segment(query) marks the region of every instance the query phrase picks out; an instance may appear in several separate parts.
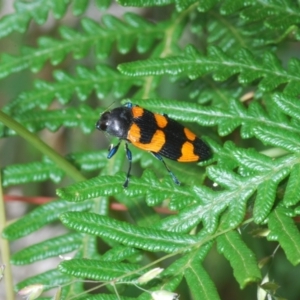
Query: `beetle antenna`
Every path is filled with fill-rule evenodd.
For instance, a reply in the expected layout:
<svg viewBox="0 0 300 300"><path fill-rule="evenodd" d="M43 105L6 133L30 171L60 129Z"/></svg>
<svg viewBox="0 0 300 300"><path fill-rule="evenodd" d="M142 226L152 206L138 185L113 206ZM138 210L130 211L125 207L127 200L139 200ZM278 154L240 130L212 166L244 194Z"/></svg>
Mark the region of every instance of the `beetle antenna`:
<svg viewBox="0 0 300 300"><path fill-rule="evenodd" d="M110 109L110 107L114 105L115 101L113 101L101 114L100 112L100 116L106 112Z"/></svg>

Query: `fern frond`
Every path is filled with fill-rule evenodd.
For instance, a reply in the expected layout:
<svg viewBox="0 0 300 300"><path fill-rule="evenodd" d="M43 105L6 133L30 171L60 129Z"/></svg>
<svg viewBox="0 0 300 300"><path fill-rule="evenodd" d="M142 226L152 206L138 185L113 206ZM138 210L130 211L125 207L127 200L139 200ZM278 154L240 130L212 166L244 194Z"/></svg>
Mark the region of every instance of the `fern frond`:
<svg viewBox="0 0 300 300"><path fill-rule="evenodd" d="M243 20L235 15L229 17L220 13L215 9L213 9L206 12L207 18L203 18L203 13L195 14L195 17L191 21L191 31L199 36L200 40L206 38L209 45L217 46L218 47L228 54L234 55L240 48L250 49L254 54L262 54L268 50L274 52L274 42L278 37L279 33L263 26L259 23L252 23L248 24ZM202 5L198 7L198 11L203 9ZM205 4L201 1L203 5L209 4L207 0ZM271 43L273 47L270 46Z"/></svg>
<svg viewBox="0 0 300 300"><path fill-rule="evenodd" d="M255 222L260 223L266 218L271 211L276 197L277 188L281 181L288 176L290 172L297 172L298 167L298 155L289 155L275 160L256 153L251 150L233 149L232 154L242 167L252 171L251 173L244 176L248 176L249 180L253 180L257 188L257 194L253 213ZM291 175L288 185L293 185L294 178ZM290 203L295 203L299 200L293 199ZM291 193L289 186L289 193Z"/></svg>
<svg viewBox="0 0 300 300"><path fill-rule="evenodd" d="M96 69L92 70L79 66L76 68L77 76L71 76L62 71L57 70L52 74L56 80L55 84L44 81L38 79L35 83L35 88L31 91L21 93L19 97L4 107L4 111L19 114L37 107L45 110L51 103L55 98L63 105L67 104L71 99L71 97L75 92L81 101L85 101L93 90L95 90L99 98L106 98L111 91L114 97L119 98L125 95L132 86L140 85L142 82L123 75L106 65L97 65Z"/></svg>
<svg viewBox="0 0 300 300"><path fill-rule="evenodd" d="M296 98L296 96L292 95L289 93L275 93L273 96L274 103L286 114L298 120L300 120L300 108L299 99Z"/></svg>
<svg viewBox="0 0 300 300"><path fill-rule="evenodd" d="M40 182L45 181L49 179L56 183L60 182L64 176L64 172L55 164L50 160L45 158L42 162L35 162L23 164L8 165L2 169L2 185L5 187L14 185L27 183L34 182ZM76 166L79 170L92 171L99 170L107 165L107 150L98 150L100 151L95 151L80 153L73 153L66 156L66 159ZM140 158L138 156L132 161L135 161Z"/></svg>
<svg viewBox="0 0 300 300"><path fill-rule="evenodd" d="M91 151L87 152L73 153L66 156L67 160L71 162L77 167L82 170L89 171L99 170L101 168L105 167L107 164L107 153L109 153L105 150L100 150L98 151Z"/></svg>
<svg viewBox="0 0 300 300"><path fill-rule="evenodd" d="M30 277L20 282L15 286L16 290L19 290L23 288L32 284L36 284L37 282L44 285L44 289L45 291L53 288L58 286L66 284L72 281L72 276L66 275L68 274L63 274L59 271L56 269L52 269L54 270L50 270L38 275Z"/></svg>
<svg viewBox="0 0 300 300"><path fill-rule="evenodd" d="M174 2L174 0L118 0L121 5L126 6L131 6L144 7L157 6L161 6L170 4Z"/></svg>
<svg viewBox="0 0 300 300"><path fill-rule="evenodd" d="M295 205L299 202L300 194L299 178L300 178L300 164L295 164L291 170L287 186L285 192L283 200L283 204L288 207Z"/></svg>
<svg viewBox="0 0 300 300"><path fill-rule="evenodd" d="M300 9L298 5L292 1L287 0L281 1L274 0L258 2L256 1L250 2L246 2L241 0L233 1L205 0L200 3L198 7L199 11L206 12L219 2L220 4L219 9L221 14L226 15L231 15L235 13L239 13L240 17L246 24L250 24L254 22L262 21L261 23L268 28L286 30L290 27L299 23L300 19ZM185 2L192 3L197 2L192 0L191 0ZM183 7L187 8L186 6Z"/></svg>
<svg viewBox="0 0 300 300"><path fill-rule="evenodd" d="M95 2L98 7L103 10L103 9L107 9L110 5L112 1L110 0L96 0Z"/></svg>
<svg viewBox="0 0 300 300"><path fill-rule="evenodd" d="M90 133L95 127L95 123L99 116L99 112L86 105L81 105L79 108L73 107L62 109L53 110L37 111L31 111L25 112L16 118L22 125L32 132L37 132L45 128L49 129L51 131L57 131L61 126L70 127L68 128L76 127L80 127L84 133Z"/></svg>
<svg viewBox="0 0 300 300"><path fill-rule="evenodd" d="M271 128L265 128L261 126L256 126L258 127L254 128L254 133L256 137L263 141L264 144L282 148L287 150L288 151L298 153L300 152L299 135L296 133L291 132L287 135L287 131L286 130Z"/></svg>
<svg viewBox="0 0 300 300"><path fill-rule="evenodd" d="M146 171L141 181L132 177L130 189L124 191L125 195L129 196L146 195L148 205L156 205L166 198L171 198L170 209L180 209L179 214L165 219L165 228L169 228L174 231L185 232L198 224L202 221L206 229L210 232L214 232L218 225L218 220L221 213L228 207L232 215L231 226L237 226L243 219L245 215L245 204L256 190L258 191L256 198L254 209L254 220L258 223L263 222L269 214L273 206L278 185L289 173L298 162L298 156L288 156L274 161L255 152L239 149L234 149L231 147L228 151L240 164L248 169L257 170L258 173L242 176L236 174L231 171L216 166L212 166L207 169L209 177L215 182L227 190L214 192L203 186L183 189L172 186L157 184L155 178L149 177L150 173ZM113 177L101 177L80 183L58 191L60 196L74 201L79 201L103 195L101 186L110 186L110 193L117 194L123 190L120 187L125 177L115 176ZM190 204L191 199L197 200L196 204ZM170 193L167 192L170 187ZM119 184L119 188L115 184ZM184 208L188 203L188 207Z"/></svg>
<svg viewBox="0 0 300 300"><path fill-rule="evenodd" d="M134 248L129 247L125 247L121 245L122 246L116 246L105 253L102 257L103 260L106 261L116 261L114 262L123 261L130 261L134 260L136 262L140 260L141 255L140 251Z"/></svg>
<svg viewBox="0 0 300 300"><path fill-rule="evenodd" d="M86 201L75 207L71 203L64 200L56 200L39 207L32 211L23 218L18 220L12 224L3 231L3 237L9 240L14 240L25 236L39 229L45 225L57 220L62 212L73 211L85 211L91 209L93 205L93 201Z"/></svg>
<svg viewBox="0 0 300 300"><path fill-rule="evenodd" d="M91 213L82 213L78 214L74 213L65 213L60 217L62 221L68 228L72 228L80 232L92 234L121 243L127 246L135 247L153 252L163 251L169 253L183 250L189 245L195 244L197 242L197 238L187 234L177 233L161 230L139 227L131 225L127 223L111 219L106 216L102 216Z"/></svg>
<svg viewBox="0 0 300 300"><path fill-rule="evenodd" d="M207 57L200 53L193 46L187 46L182 55L165 58L155 58L146 60L120 64L118 68L123 74L136 77L143 76L156 76L166 74L187 76L191 79L195 79L208 73L213 73L214 80L219 81L223 81L236 74L240 74L238 79L241 84L249 84L258 79L262 79L258 87L264 92L273 90L281 84L286 83L293 84L294 89L296 89L295 82L299 82L300 79L296 70L299 69L299 60L295 59L291 59L289 63L289 71L285 70L276 56L270 52L265 53L262 61L258 61L251 52L245 49L241 49L231 57L217 47L209 47ZM296 92L300 92L299 84Z"/></svg>
<svg viewBox="0 0 300 300"><path fill-rule="evenodd" d="M20 71L15 82L21 82L15 90L4 82L3 101L21 91L20 95L1 109L0 138L18 135L37 150L35 157L42 155L48 158L35 162L25 161L27 156L22 157L23 164L9 164L2 170L4 187L16 184L38 182L51 179L57 184L66 173L76 183L58 189L57 193L61 198L31 211L26 216L7 226L1 235L10 240L19 239L59 219L66 227L77 232L58 236L24 248L5 261L20 265L27 264L71 251L76 251L73 261L63 261L58 268L25 280L17 285L17 289L38 282L45 285L45 290L63 285L56 296L65 299L82 297L82 299L134 299L118 294L130 284L127 295L140 286L136 278L150 269L162 264L165 269L159 276L137 291L139 300L149 300L152 291L162 290L175 291L182 282L191 294L178 288L181 298L222 299L222 295L204 266L209 263L215 249L231 264L234 277L241 289L252 282L258 282L265 274L265 269L259 270L254 252L244 241L248 234L244 225L263 224L268 240L278 242L293 265L300 264L300 235L296 224L300 211L300 118L298 98L300 91L300 60L292 58L281 41L299 39L300 5L289 0L246 1L212 0L119 0L124 6L155 7L133 13L120 13L121 17L106 14L95 21L90 18L72 18L86 11L88 17L91 6L88 0L36 0L28 2L15 1L16 13L0 19L0 38L15 31L24 32L31 19L41 25L47 20L49 12L62 21L42 36L22 35L20 41L30 41L31 49L20 43L18 55L10 48L1 55L0 79ZM165 162L183 184L176 186L159 161L141 149L131 147L133 167L128 189L123 188L128 162L121 150L108 161L106 149L97 150L98 139L104 136L100 133L92 137L91 145L96 145L94 150L70 154L63 158L35 134L43 129L54 131L61 127L75 128L67 132L73 134L77 128L89 134L95 129L95 124L104 108L97 109L98 104L90 96L91 92L105 100L103 106L119 97L131 97L133 103L158 114L165 114L183 124L208 144L213 154L210 160L189 165L170 161ZM71 58L53 72L53 81L37 80L31 90L26 86L32 78L20 70L45 70L37 76L48 79L47 61L54 65L61 63L67 57ZM104 295L101 290L87 296L83 278L97 279L99 286L107 288ZM73 148L86 148L78 138L69 135L66 152ZM97 8L104 9L110 5L110 0L96 0ZM70 3L72 22L65 23L64 15ZM71 55L82 65L96 65L94 70L74 64ZM97 64L96 59L106 59L113 67ZM157 213L156 205L163 207L169 213ZM86 180L81 172L97 177ZM111 211L118 205L127 212ZM169 138L166 134L164 144L168 144ZM140 132L140 141L146 132ZM91 49L96 54L90 57Z"/></svg>
<svg viewBox="0 0 300 300"><path fill-rule="evenodd" d="M16 265L21 265L28 264L51 257L55 257L62 254L69 253L75 250L79 249L82 243L83 235L76 233L74 234L68 234L53 238L33 245L23 249L13 254L12 258L12 263Z"/></svg>
<svg viewBox="0 0 300 300"><path fill-rule="evenodd" d="M69 1L65 1L53 0L55 1L47 0L42 0L40 1L29 1L31 2L16 1L14 6L16 11L12 14L6 16L1 19L0 24L0 38L4 37L15 31L22 33L26 31L27 25L32 18L36 23L41 24L45 23L47 19L49 11L52 10L53 14L56 19L60 19L65 14ZM78 2L77 7L77 12L81 6L81 12L83 12L83 2L80 6Z"/></svg>
<svg viewBox="0 0 300 300"><path fill-rule="evenodd" d="M274 241L278 241L285 252L286 256L293 265L299 264L300 260L300 235L299 230L290 216L294 214L290 211L282 207L277 207L270 216L268 223L268 226L270 230L270 234L267 236L268 240Z"/></svg>
<svg viewBox="0 0 300 300"><path fill-rule="evenodd" d="M221 13L226 14L231 14L235 12L240 11L240 17L247 22L263 21L264 25L273 29L286 29L293 25L299 24L300 20L300 9L298 5L292 1L287 0L283 1L272 0L264 2L247 2L240 0L236 1L225 1L221 8Z"/></svg>
<svg viewBox="0 0 300 300"><path fill-rule="evenodd" d="M142 273L137 271L140 266L136 264L115 262L106 262L97 260L79 259L74 259L70 260L61 262L58 268L61 272L78 278L87 278L99 281L106 281L113 280L118 277L126 277L126 280L129 280L133 277L138 277L138 275L142 275ZM131 273L131 276L125 275ZM98 271L101 270L101 272Z"/></svg>
<svg viewBox="0 0 300 300"><path fill-rule="evenodd" d="M40 25L46 22L49 13L52 9L53 14L56 19L61 19L64 15L66 11L70 1L48 0L43 0L39 1L24 2L20 1L15 2L15 12L12 14L4 16L0 21L0 39L10 34L14 31L21 32L21 33L25 32L29 22L33 19L36 23ZM75 1L73 3L73 12L76 16L81 14L87 9L88 0ZM105 9L109 7L111 0L96 0L96 5L101 9Z"/></svg>
<svg viewBox="0 0 300 300"><path fill-rule="evenodd" d="M197 196L198 189L192 189L189 187L179 187L175 186L171 178L167 177L169 180L159 183L153 173L147 170L145 171L141 180L132 176L130 180L130 189L124 189L122 185L125 179L124 173L113 176L101 176L85 181L74 184L66 188L58 189L57 192L63 198L68 199L71 201L83 201L92 197L106 196L109 190L111 194L124 194L131 197L145 194L148 205L154 206L160 203L167 198L174 198L174 191L176 191L176 199L180 202L182 201L186 204ZM102 189L105 185L106 190Z"/></svg>
<svg viewBox="0 0 300 300"><path fill-rule="evenodd" d="M89 1L87 0L74 0L72 4L72 10L74 15L77 16L78 16L84 13L89 4ZM95 1L94 1L96 6L101 10L104 10L110 7L112 1L110 0L97 0Z"/></svg>
<svg viewBox="0 0 300 300"><path fill-rule="evenodd" d="M30 182L40 182L49 179L56 183L60 182L64 174L64 172L60 169L54 163L50 161L43 162L36 162L24 164L20 164L10 165L2 169L3 174L2 183L4 187L18 184L22 184Z"/></svg>
<svg viewBox="0 0 300 300"><path fill-rule="evenodd" d="M247 201L255 189L251 181L247 186L243 180L244 179L240 179L240 186L236 189L240 191L242 185L244 190L243 197L243 201L240 197L240 194L236 191L230 191L215 193L204 187L182 188L174 187L173 182L158 185L154 176L150 172L146 172L143 176L143 180L131 179L130 188L123 192L129 196L145 195L148 205L156 205L167 198L171 198L170 209L180 209L190 203L195 199L198 199L199 203L190 205L181 211L177 217L170 217L167 221L166 227L174 231L183 232L193 227L202 221L209 232L214 232L218 225L219 214L223 212L227 206L237 204L241 207L239 215L235 214L235 223L237 224L243 219L245 211L244 201ZM101 186L105 186L106 189L110 188L110 194L119 194L122 190L122 184L124 180L124 176L117 175L113 177L103 176L73 185L67 188L59 189L58 193L62 198L66 198L75 201L80 201L88 199L92 197L97 197L103 194Z"/></svg>
<svg viewBox="0 0 300 300"><path fill-rule="evenodd" d="M140 51L146 51L151 47L154 40L163 34L165 26L161 24L156 26L149 22L147 22L143 19L130 13L124 14L125 24L113 16L105 15L102 20L104 24L103 28L90 19L86 19L82 20L83 34L66 27L60 27L60 33L63 40L57 40L47 37L41 37L38 41L38 49L26 47L22 48L20 56L13 56L6 54L2 55L0 77L3 78L13 73L29 68L34 72L39 71L48 59L54 65L59 64L69 52L73 52L73 58L78 59L84 57L91 48L95 47L96 54L99 58L103 58L107 57L114 42L117 41L118 50L122 53L127 53L131 48L135 40L143 39L143 41L138 49ZM144 42L146 38L148 42Z"/></svg>
<svg viewBox="0 0 300 300"><path fill-rule="evenodd" d="M202 12L203 11L207 11L211 9L216 3L220 1L221 0L209 0L201 1L198 6L198 1L194 0L183 0L185 1L179 0L175 0L177 10L181 11L188 8L190 6L194 4L197 5L198 7L198 10Z"/></svg>
<svg viewBox="0 0 300 300"><path fill-rule="evenodd" d="M246 245L238 233L234 231L230 232L222 235L217 238L217 243L218 251L224 255L229 261L234 271L234 275L239 284L243 288L250 282L261 281L261 274L257 264L254 254Z"/></svg>
<svg viewBox="0 0 300 300"><path fill-rule="evenodd" d="M218 300L220 298L211 279L204 268L202 266L200 262L196 259L189 261L188 266L184 272L184 275L190 290L195 300L206 300L213 299Z"/></svg>

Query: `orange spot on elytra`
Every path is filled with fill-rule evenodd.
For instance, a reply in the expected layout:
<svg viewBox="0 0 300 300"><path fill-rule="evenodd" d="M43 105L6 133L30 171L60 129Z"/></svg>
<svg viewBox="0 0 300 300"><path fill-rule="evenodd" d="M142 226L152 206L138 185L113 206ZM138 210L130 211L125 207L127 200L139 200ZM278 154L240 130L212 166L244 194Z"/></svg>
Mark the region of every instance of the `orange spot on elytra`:
<svg viewBox="0 0 300 300"><path fill-rule="evenodd" d="M154 114L155 119L157 124L159 128L163 128L167 125L168 121L165 116L158 114Z"/></svg>
<svg viewBox="0 0 300 300"><path fill-rule="evenodd" d="M142 117L143 113L144 113L144 109L140 107L136 106L135 106L131 108L133 109L132 110L133 118L137 118Z"/></svg>
<svg viewBox="0 0 300 300"><path fill-rule="evenodd" d="M188 140L189 139L191 141L195 140L196 139L196 135L189 130L189 129L185 127L184 130L184 132Z"/></svg>
<svg viewBox="0 0 300 300"><path fill-rule="evenodd" d="M127 135L127 139L132 143L134 144L135 142L139 142L141 136L140 129L135 123L133 123L130 128Z"/></svg>
<svg viewBox="0 0 300 300"><path fill-rule="evenodd" d="M195 162L200 160L200 158L199 156L194 154L194 148L193 144L187 141L182 146L181 151L182 155L176 160L179 162Z"/></svg>
<svg viewBox="0 0 300 300"><path fill-rule="evenodd" d="M140 143L138 138L137 140L134 134L132 137L131 134L131 129L128 136L128 138L132 144L139 148L147 151L158 152L161 150L165 143L165 135L162 130L156 130L150 142L147 144Z"/></svg>

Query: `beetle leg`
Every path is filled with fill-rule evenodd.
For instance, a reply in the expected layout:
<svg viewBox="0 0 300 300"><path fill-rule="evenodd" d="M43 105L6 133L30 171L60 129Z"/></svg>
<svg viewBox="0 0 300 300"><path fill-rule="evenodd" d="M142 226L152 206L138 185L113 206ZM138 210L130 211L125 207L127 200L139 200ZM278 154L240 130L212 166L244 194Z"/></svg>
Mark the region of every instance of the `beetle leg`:
<svg viewBox="0 0 300 300"><path fill-rule="evenodd" d="M123 185L124 188L127 188L129 183L129 179L131 170L132 162L132 154L128 146L128 144L129 143L125 142L125 146L126 156L129 162L129 167L126 175L126 179Z"/></svg>
<svg viewBox="0 0 300 300"><path fill-rule="evenodd" d="M173 180L176 183L174 184L180 185L180 182L174 174L168 167L162 157L163 156L161 156L157 153L151 152L156 158L162 162L167 170L171 176Z"/></svg>
<svg viewBox="0 0 300 300"><path fill-rule="evenodd" d="M109 151L107 157L109 160L114 154L115 156L115 154L118 150L119 146L121 142L120 140L119 143L116 145L115 146L111 145L108 150Z"/></svg>

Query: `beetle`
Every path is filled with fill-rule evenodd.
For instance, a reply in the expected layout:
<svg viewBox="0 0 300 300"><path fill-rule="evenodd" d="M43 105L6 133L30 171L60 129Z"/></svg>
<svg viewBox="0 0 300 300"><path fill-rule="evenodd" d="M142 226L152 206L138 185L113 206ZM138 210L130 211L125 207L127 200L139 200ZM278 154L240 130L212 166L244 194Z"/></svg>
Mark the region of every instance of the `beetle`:
<svg viewBox="0 0 300 300"><path fill-rule="evenodd" d="M176 184L181 185L176 176L170 170L163 159L163 157L180 162L195 162L208 160L211 156L211 151L208 145L187 128L176 121L170 118L165 114L154 113L139 106L128 102L123 106L115 108L110 111L104 112L96 124L96 128L120 139L119 144L110 147L107 158L110 159L117 151L122 140L125 140L125 149L127 158L129 162L129 166L123 188L128 187L132 161L132 154L128 146L128 142L132 144L136 147L151 153L162 162Z"/></svg>

